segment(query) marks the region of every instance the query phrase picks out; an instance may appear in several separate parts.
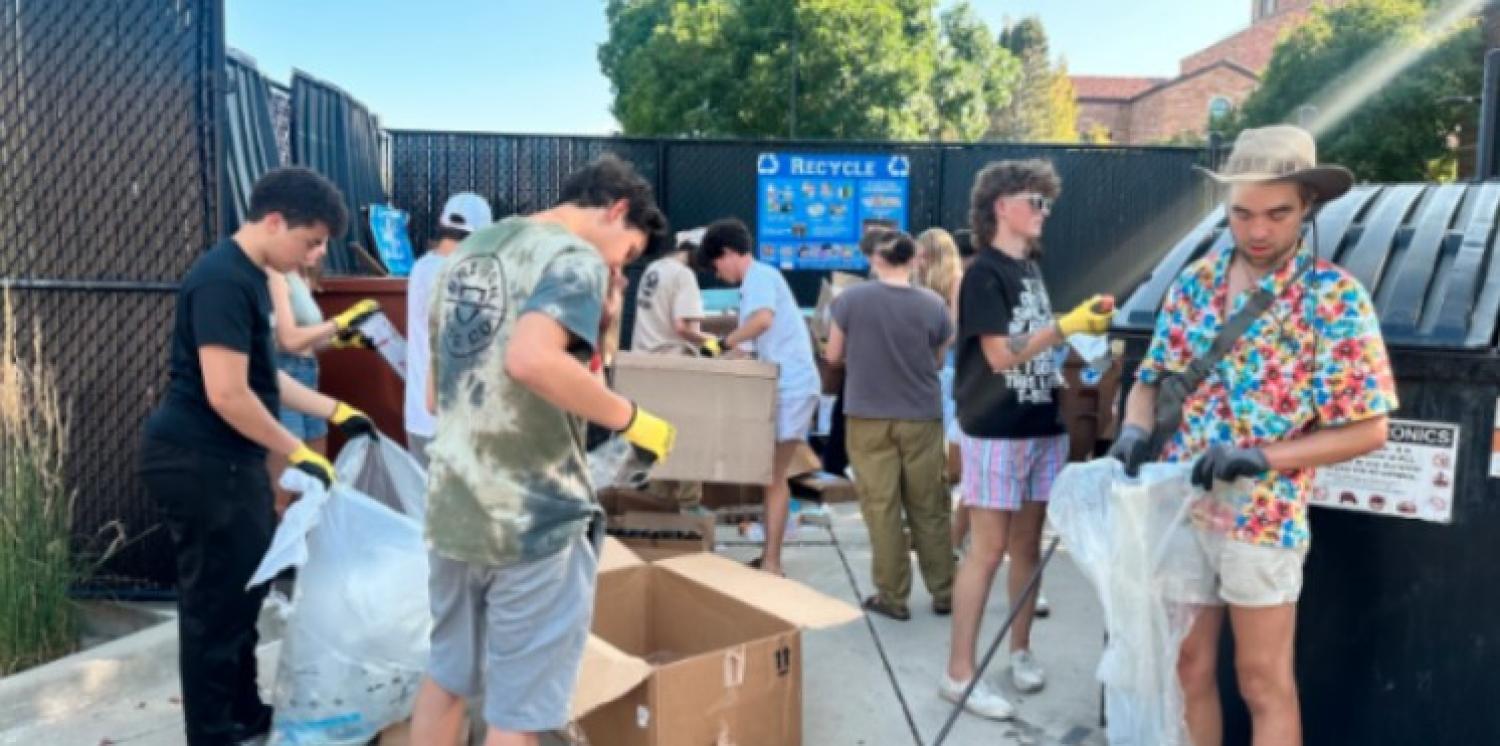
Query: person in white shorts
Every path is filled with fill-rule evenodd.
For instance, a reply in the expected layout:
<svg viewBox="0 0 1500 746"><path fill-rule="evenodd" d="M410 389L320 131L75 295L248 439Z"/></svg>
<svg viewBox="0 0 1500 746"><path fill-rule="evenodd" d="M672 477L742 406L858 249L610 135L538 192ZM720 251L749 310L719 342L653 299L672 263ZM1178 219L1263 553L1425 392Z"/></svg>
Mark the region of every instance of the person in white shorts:
<svg viewBox="0 0 1500 746"><path fill-rule="evenodd" d="M786 280L776 269L753 258L753 239L746 225L737 219L723 219L708 226L698 250L696 265L715 273L723 282L740 287L739 327L719 343L722 350L733 350L750 341L754 344L756 358L779 365L777 431L772 480L765 490L765 541L764 554L750 564L772 574L783 574L781 552L790 501L788 473L795 450L806 441L816 414L821 386L808 327Z"/></svg>

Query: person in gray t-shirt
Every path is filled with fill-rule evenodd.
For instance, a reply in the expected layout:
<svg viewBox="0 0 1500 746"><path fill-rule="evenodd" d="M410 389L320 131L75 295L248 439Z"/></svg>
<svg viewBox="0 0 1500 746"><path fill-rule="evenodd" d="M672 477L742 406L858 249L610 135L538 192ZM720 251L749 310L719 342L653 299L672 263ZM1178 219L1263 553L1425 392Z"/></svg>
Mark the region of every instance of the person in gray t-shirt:
<svg viewBox="0 0 1500 746"><path fill-rule="evenodd" d="M945 480L946 458L939 370L945 346L954 334L953 322L940 295L911 284L911 261L917 249L909 234L893 230L874 230L865 236L860 247L870 259L875 279L845 290L831 305L833 325L825 354L831 364L845 363L846 444L872 546L874 581L879 594L865 599L864 608L902 621L911 617L907 605L912 580L904 527L909 527L935 614L950 613L954 568L950 529L950 507Z"/></svg>

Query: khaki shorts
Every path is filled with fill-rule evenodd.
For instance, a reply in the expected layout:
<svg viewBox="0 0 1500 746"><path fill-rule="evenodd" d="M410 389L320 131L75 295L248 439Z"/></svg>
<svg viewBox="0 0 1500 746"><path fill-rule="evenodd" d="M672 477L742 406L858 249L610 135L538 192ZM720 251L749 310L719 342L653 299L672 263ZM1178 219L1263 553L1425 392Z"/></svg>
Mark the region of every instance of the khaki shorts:
<svg viewBox="0 0 1500 746"><path fill-rule="evenodd" d="M1303 567L1308 549L1259 546L1221 537L1210 537L1190 526L1175 531L1161 570L1167 598L1175 602L1196 605L1262 608L1295 604L1299 599L1303 584Z"/></svg>

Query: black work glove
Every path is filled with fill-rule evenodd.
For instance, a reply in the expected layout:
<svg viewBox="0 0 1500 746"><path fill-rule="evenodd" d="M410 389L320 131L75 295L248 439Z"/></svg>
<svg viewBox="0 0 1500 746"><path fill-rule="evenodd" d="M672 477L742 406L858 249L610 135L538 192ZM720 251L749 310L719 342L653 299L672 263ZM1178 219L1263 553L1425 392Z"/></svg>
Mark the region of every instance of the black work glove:
<svg viewBox="0 0 1500 746"><path fill-rule="evenodd" d="M1231 482L1242 477L1258 477L1270 471L1270 466L1264 452L1258 448L1238 448L1215 444L1193 464L1191 479L1193 484L1205 490L1211 490L1215 481Z"/></svg>
<svg viewBox="0 0 1500 746"><path fill-rule="evenodd" d="M1138 476L1141 464L1150 459L1149 446L1149 433L1143 428L1137 425L1125 425L1106 455L1121 462L1128 477L1134 478Z"/></svg>

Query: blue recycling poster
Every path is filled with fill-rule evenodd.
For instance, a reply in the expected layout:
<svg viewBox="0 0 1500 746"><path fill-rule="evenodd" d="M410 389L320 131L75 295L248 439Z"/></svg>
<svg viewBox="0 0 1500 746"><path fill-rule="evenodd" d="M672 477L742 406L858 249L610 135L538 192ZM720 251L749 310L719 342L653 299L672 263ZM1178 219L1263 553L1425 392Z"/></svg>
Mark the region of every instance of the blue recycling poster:
<svg viewBox="0 0 1500 746"><path fill-rule="evenodd" d="M379 256L391 275L401 277L408 275L414 263L414 253L408 234L408 213L388 205L372 204L369 210L370 227Z"/></svg>
<svg viewBox="0 0 1500 746"><path fill-rule="evenodd" d="M864 270L869 265L857 248L864 231L877 226L907 230L910 162L905 155L844 155L813 153L767 153L760 154L757 161L758 184L757 258L783 270Z"/></svg>

